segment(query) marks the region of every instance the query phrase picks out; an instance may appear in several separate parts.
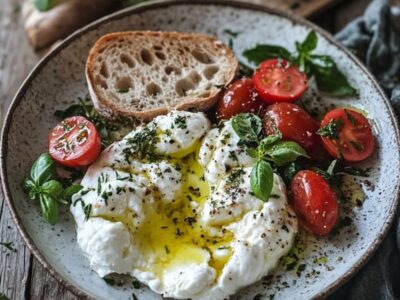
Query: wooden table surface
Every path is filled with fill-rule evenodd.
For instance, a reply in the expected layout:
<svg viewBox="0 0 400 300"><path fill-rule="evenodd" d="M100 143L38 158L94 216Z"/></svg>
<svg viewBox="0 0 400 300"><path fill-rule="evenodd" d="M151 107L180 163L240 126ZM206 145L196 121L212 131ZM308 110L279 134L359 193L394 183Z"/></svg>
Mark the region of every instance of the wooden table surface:
<svg viewBox="0 0 400 300"><path fill-rule="evenodd" d="M9 209L5 202L0 188L0 243L12 243L12 247L15 251L9 249L3 245L0 245L0 300L3 300L2 295L6 296L10 299L58 299L62 300L79 299L70 292L48 274L27 248L18 232L10 215ZM21 22L21 6L22 0L0 0L0 124L2 124L9 105L18 88L39 59L28 44ZM368 0L347 0L338 6L314 18L313 21L333 33L339 30L350 21L361 14L369 2Z"/></svg>

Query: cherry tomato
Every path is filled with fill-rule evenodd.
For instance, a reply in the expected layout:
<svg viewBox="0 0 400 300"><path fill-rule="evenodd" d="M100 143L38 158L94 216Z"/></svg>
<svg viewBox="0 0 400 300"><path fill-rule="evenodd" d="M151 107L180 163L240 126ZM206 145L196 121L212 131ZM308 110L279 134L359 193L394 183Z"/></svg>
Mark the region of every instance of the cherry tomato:
<svg viewBox="0 0 400 300"><path fill-rule="evenodd" d="M292 102L300 98L307 88L307 76L299 70L297 66L291 65L288 61L281 59L271 59L263 62L254 74L253 79L255 89L261 98L263 100L268 103L283 102Z"/></svg>
<svg viewBox="0 0 400 300"><path fill-rule="evenodd" d="M339 213L339 208L335 192L331 188L326 180L320 175L313 171L308 170L304 170L297 173L292 180L291 186L292 202L300 223L308 230L317 235L327 235L334 227L338 219Z"/></svg>
<svg viewBox="0 0 400 300"><path fill-rule="evenodd" d="M329 154L336 158L340 158L341 155L344 160L352 162L362 161L370 156L374 150L375 142L370 124L366 118L360 113L350 109L339 108L330 111L326 114L321 123L320 136L321 134L323 144Z"/></svg>
<svg viewBox="0 0 400 300"><path fill-rule="evenodd" d="M244 112L258 113L263 105L264 105L262 101L260 101L258 96L254 89L253 81L249 78L243 78L232 83L225 91L222 97L217 104L216 109L216 116L218 120L224 119L228 119L237 114Z"/></svg>
<svg viewBox="0 0 400 300"><path fill-rule="evenodd" d="M69 167L77 167L86 166L92 163L98 156L101 150L101 141L99 133L93 124L85 118L80 116L75 116L66 119L59 123L50 133L48 137L48 141L49 153L56 162Z"/></svg>
<svg viewBox="0 0 400 300"><path fill-rule="evenodd" d="M268 135L273 134L278 130L281 132L283 140L287 140L294 141L304 148L311 157L319 161L329 157L322 145L320 138L317 134L317 131L319 127L318 122L313 119L308 113L298 106L292 103L283 102L274 104L267 107L263 119L264 132Z"/></svg>

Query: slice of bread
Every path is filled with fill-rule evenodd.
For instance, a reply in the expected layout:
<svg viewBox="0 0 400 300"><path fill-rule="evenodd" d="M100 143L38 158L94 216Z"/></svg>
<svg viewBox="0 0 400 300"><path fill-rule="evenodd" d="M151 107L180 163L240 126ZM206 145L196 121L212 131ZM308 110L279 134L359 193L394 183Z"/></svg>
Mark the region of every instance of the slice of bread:
<svg viewBox="0 0 400 300"><path fill-rule="evenodd" d="M224 44L210 36L192 33L137 31L130 32L119 32L106 35L99 39L89 53L86 66L86 74L90 94L96 108L101 114L107 117L114 118L119 116L132 117L145 121L150 120L159 114L164 114L173 109L184 110L205 111L214 105L222 89L234 79L238 69L238 62L232 51Z"/></svg>

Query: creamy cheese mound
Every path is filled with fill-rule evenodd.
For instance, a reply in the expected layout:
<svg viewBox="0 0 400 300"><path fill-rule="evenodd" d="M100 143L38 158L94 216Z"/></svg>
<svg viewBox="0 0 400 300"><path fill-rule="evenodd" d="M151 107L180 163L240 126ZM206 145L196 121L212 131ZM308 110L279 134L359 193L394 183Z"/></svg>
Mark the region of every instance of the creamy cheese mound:
<svg viewBox="0 0 400 300"><path fill-rule="evenodd" d="M210 123L204 114L179 111L174 111L164 116L159 116L147 125L136 129L121 140L104 150L96 162L89 167L82 181L83 189L72 197L71 211L77 223L77 242L88 259L92 269L102 277L113 273L130 274L163 296L181 299L224 299L241 288L257 281L270 272L291 247L297 230L297 220L287 201L284 183L278 175L274 174L274 185L269 201L264 203L252 194L250 184L250 172L256 161L246 153L229 121L218 128L210 129Z"/></svg>
<svg viewBox="0 0 400 300"><path fill-rule="evenodd" d="M227 176L227 175L234 167L245 167L252 166L256 163L256 159L248 155L244 146L239 143L240 139L233 129L230 120L223 123L223 127L215 128L210 130L202 142L199 152L199 162L205 169L205 178L212 184L217 184L219 180Z"/></svg>

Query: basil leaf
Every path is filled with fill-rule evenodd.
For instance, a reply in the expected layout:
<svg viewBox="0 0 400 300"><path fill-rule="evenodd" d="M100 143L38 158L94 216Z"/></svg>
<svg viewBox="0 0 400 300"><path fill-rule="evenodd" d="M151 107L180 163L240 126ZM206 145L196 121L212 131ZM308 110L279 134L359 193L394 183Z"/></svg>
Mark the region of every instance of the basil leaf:
<svg viewBox="0 0 400 300"><path fill-rule="evenodd" d="M34 200L39 193L39 190L35 183L30 179L29 178L25 178L21 184L23 189L28 195L31 200Z"/></svg>
<svg viewBox="0 0 400 300"><path fill-rule="evenodd" d="M327 56L317 55L311 55L310 58L311 65L311 69L316 81L319 90L334 96L348 96L356 94L356 89L352 87L343 73L338 69L336 64L331 57Z"/></svg>
<svg viewBox="0 0 400 300"><path fill-rule="evenodd" d="M41 185L45 182L50 180L54 178L55 174L55 164L53 160L47 152L42 154L41 154L38 159L34 162L31 168L30 175L31 178L33 182L37 185Z"/></svg>
<svg viewBox="0 0 400 300"><path fill-rule="evenodd" d="M258 135L260 134L262 127L262 123L261 119L257 116L253 114L249 113L242 113L235 116L232 120L232 127L237 135L239 136L242 141L249 142L258 142Z"/></svg>
<svg viewBox="0 0 400 300"><path fill-rule="evenodd" d="M58 217L58 205L56 201L50 196L46 194L40 194L39 197L42 214L46 221L52 225L56 224Z"/></svg>
<svg viewBox="0 0 400 300"><path fill-rule="evenodd" d="M285 165L296 160L297 158L301 156L305 157L309 157L304 149L300 145L295 142L289 141L282 141L274 144L267 149L266 149L265 153L271 161L273 161L276 165L281 166Z"/></svg>
<svg viewBox="0 0 400 300"><path fill-rule="evenodd" d="M313 31L311 31L306 37L304 41L301 43L296 43L297 50L301 53L308 54L313 51L316 47L318 42L318 38L315 32Z"/></svg>
<svg viewBox="0 0 400 300"><path fill-rule="evenodd" d="M80 191L83 187L82 185L78 184L73 184L64 190L61 197L70 203L71 201L72 196Z"/></svg>
<svg viewBox="0 0 400 300"><path fill-rule="evenodd" d="M56 199L63 193L63 187L61 183L56 180L49 180L51 181L46 181L41 187L41 192L46 194Z"/></svg>
<svg viewBox="0 0 400 300"><path fill-rule="evenodd" d="M282 58L287 60L290 61L292 60L291 53L286 49L280 46L275 45L271 45L261 44L263 45L258 45L255 47L251 49L249 49L243 52L243 56L247 58L249 61L254 63L258 65L259 64L265 60L275 58Z"/></svg>
<svg viewBox="0 0 400 300"><path fill-rule="evenodd" d="M264 138L260 143L260 147L262 151L266 149L266 148L272 144L273 144L278 141L282 138L282 134L279 132L272 135L270 135Z"/></svg>
<svg viewBox="0 0 400 300"><path fill-rule="evenodd" d="M258 148L246 148L246 151L249 156L255 158L259 158L259 153Z"/></svg>
<svg viewBox="0 0 400 300"><path fill-rule="evenodd" d="M36 186L34 182L30 179L29 178L25 178L22 183L22 187L25 192L29 192L35 188Z"/></svg>
<svg viewBox="0 0 400 300"><path fill-rule="evenodd" d="M55 4L55 0L33 0L33 3L38 10L42 12L46 11L52 8Z"/></svg>
<svg viewBox="0 0 400 300"><path fill-rule="evenodd" d="M61 119L63 119L74 116L79 116L88 117L85 110L82 106L82 105L77 104L69 107L65 110L56 110L54 114L57 117Z"/></svg>
<svg viewBox="0 0 400 300"><path fill-rule="evenodd" d="M271 193L273 185L273 171L269 163L263 160L259 160L253 168L251 172L250 182L252 191L256 197L265 202L267 202Z"/></svg>

